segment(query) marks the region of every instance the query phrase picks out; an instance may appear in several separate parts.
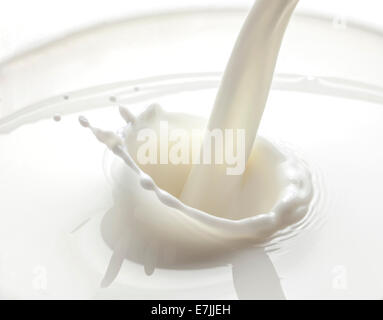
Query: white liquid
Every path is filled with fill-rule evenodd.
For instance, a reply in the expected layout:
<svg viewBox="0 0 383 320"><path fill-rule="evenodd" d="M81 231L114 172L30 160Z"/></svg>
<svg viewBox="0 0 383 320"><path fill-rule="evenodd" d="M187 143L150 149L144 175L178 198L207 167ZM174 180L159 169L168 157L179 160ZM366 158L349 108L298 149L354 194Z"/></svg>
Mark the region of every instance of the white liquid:
<svg viewBox="0 0 383 320"><path fill-rule="evenodd" d="M219 218L184 204L174 196L159 188L150 176L143 172L125 149L123 141L120 136L112 132L92 127L83 116L79 120L84 127L89 127L99 141L103 143L125 162L122 166L117 163L114 197L115 204L114 215L106 233L112 235L113 240L107 239L112 248L123 248L116 251L102 285L108 286L117 275L116 271L125 257L127 238L132 238L132 226L140 231L136 241L140 242L144 239L149 239L158 245L148 257L156 256L159 248L166 247L178 251L178 261L198 259L209 254L210 250L224 252L233 247L242 247L261 240L281 229L300 220L307 210L312 194L311 177L303 164L291 155L284 155L267 142L261 140L257 143L249 162L240 196L233 205L237 207L230 219ZM161 120L167 120L171 123L186 127L190 117L179 115L169 115L155 107L134 120L133 128L126 128L125 139L129 145L136 140L135 134L140 127L154 127ZM162 184L164 189L171 188L174 194L181 191L176 188L182 185L182 177L186 178L190 168L178 168L179 173L170 176L163 172L161 165L149 169L154 177ZM156 261L144 261L145 270L154 270ZM259 190L259 197L254 197L254 190ZM123 108L122 115L129 114ZM132 118L128 116L129 123Z"/></svg>
<svg viewBox="0 0 383 320"><path fill-rule="evenodd" d="M143 259L146 272L150 275L156 268L158 252L162 247L169 247L185 254L177 256L179 260L190 260L197 259L201 256L208 256L211 251L228 251L230 247L242 247L264 239L279 230L300 220L308 210L313 191L310 175L303 164L291 155L282 154L267 142L260 140L253 144L268 92L279 47L287 22L297 1L276 1L270 6L261 0L255 5L241 34L217 98L217 102L209 121L208 128L218 126L222 129L242 128L251 133L247 137L246 145L248 156L245 174L228 179L219 168L217 177L217 166L210 166L200 172L190 165L173 167L168 164L166 170L160 165L148 165L140 169L134 158L137 153L137 135L140 129L147 128L156 129L159 137L158 129L160 121L166 121L173 127L194 129L205 127L203 121L185 116L163 112L159 106L153 106L136 119L126 108L120 108L120 113L128 125L122 136L93 127L83 116L79 120L84 127L90 128L98 140L103 143L129 167L129 172L124 165L118 170L115 194L115 205L113 223L109 223L106 240L115 250L102 284L106 288L117 275L127 251L127 237L131 237L132 230L127 229L126 225L133 225L140 230L139 236L142 242L144 233L156 246L149 244L150 252ZM185 190L191 190L191 194L196 194L202 189L209 204L207 213L200 209L207 207L198 200L196 206L184 205ZM263 48L249 75L247 72L247 63L252 65L252 57L245 44L251 41L254 31L257 40L252 49ZM239 92L230 81L245 74ZM244 113L251 113L255 118L254 125ZM232 92L230 101L221 105L222 101L227 102L226 91ZM251 91L253 80L257 82L258 90ZM270 27L272 36L264 37ZM242 109L237 117L237 105ZM249 56L246 60L241 56L245 53ZM267 66L262 70L258 70L260 65ZM209 192L200 186L208 186ZM175 197L181 195L181 201Z"/></svg>
<svg viewBox="0 0 383 320"><path fill-rule="evenodd" d="M0 160L2 180L1 191L4 196L0 205L4 214L1 226L1 247L2 285L4 296L26 297L119 298L232 298L241 297L241 288L234 290L233 280L247 283L249 292L254 298L257 286L251 285L259 260L254 252L242 257L239 269L231 247L227 245L224 252L230 252L227 257L217 250L209 251L209 256L192 260L194 268L177 261L185 249L173 252L171 247L162 246L154 275L146 277L142 260L134 259L135 251L144 251L151 238L144 232L139 236L141 229L135 230L136 224L125 224L131 240L128 259L124 260L117 278L108 289L98 289L112 251L100 234L100 221L113 202L100 165L104 148L77 124L75 114L66 116L64 121L58 125L50 118L23 126L0 139L3 156ZM382 162L383 155L379 147L383 136L379 121L383 114L381 105L353 99L355 94L352 87L349 99L304 93L305 81L295 83L301 92L273 90L259 134L275 141L278 148L286 142L314 167L314 178L321 181L320 185L315 184L321 198L315 201L304 225L283 231L284 237L277 235L265 245L283 288L287 298L380 298L382 290L380 284L383 262L379 253L381 246L379 184L383 177L383 170L373 165ZM200 110L190 109L194 115L204 115L205 101L214 101L215 89L194 91L191 85L187 92L156 98L168 110L177 110L179 101L189 101L186 110L194 105L201 105ZM122 127L116 108L108 107L87 112L87 116L95 123L112 128ZM44 266L47 271L48 290L42 293L34 289L35 277L39 276L37 266ZM105 166L112 187L118 189L118 162L114 167L108 164L117 157L107 156ZM348 289L332 286L347 268ZM333 119L322 136L316 136L330 113ZM338 132L346 111L350 117L350 124L344 127L344 133ZM322 91L329 85L319 79L311 86ZM141 188L140 204L153 197ZM136 114L152 101L132 106ZM369 170L358 173L362 159L368 163ZM372 146L376 151L371 159L364 156ZM237 271L250 268L249 272L232 274L232 264ZM278 88L290 85L277 77ZM306 121L295 122L295 114L300 114ZM98 101L108 106L108 94ZM201 88L209 88L209 83L200 79ZM351 189L348 179L351 175L355 184ZM348 160L349 167L339 169ZM365 193L367 185L371 186L371 192ZM233 252L240 255L242 250L238 248ZM128 203L130 192L125 193ZM75 227L83 225L73 233ZM355 128L361 133L356 135Z"/></svg>
<svg viewBox="0 0 383 320"><path fill-rule="evenodd" d="M222 80L208 126L208 130L221 129L244 129L246 134L245 141L245 158L250 157L251 152L265 106L279 50L283 36L291 15L296 5L299 0L258 0L254 5L247 18L238 38ZM228 177L225 166L211 165L193 166L181 196L182 201L190 205L215 214L219 216L227 216L227 210L231 211L237 208L231 204L241 191L241 177Z"/></svg>
<svg viewBox="0 0 383 320"><path fill-rule="evenodd" d="M380 245L378 234L379 224L376 223L377 217L372 215L373 212L378 213L380 208L378 204L364 194L362 186L369 185L376 198L379 196L379 186L374 183L371 175L379 174L380 170L375 170L374 161L379 161L374 159L364 159L366 157L350 159L349 155L351 155L356 145L358 145L358 150L362 150L366 154L371 151L371 145L379 149L376 137L366 124L370 124L381 118L381 111L367 104L361 105L370 111L373 116L369 116L361 106L346 101L342 110L332 110L332 107L338 107L340 102L334 99L332 104L325 98L316 96L306 99L302 98L303 102L301 106L296 106L293 98L290 101L292 107L287 110L283 109L283 99L278 100L278 107L274 106L277 112L273 118L275 125L271 125L270 136L280 135L280 138L286 139L279 129L283 128L288 132L289 125L295 122L294 117L289 114L292 110L294 114L301 114L308 122L297 124L297 129L291 129L290 134L287 139L295 142L299 145L303 145L311 156L309 160L322 161L326 166L326 177L330 182L329 184L330 188L329 192L335 194L341 190L343 194L336 194L340 198L347 198L342 200L350 204L342 207L342 201L334 200L336 206L331 207L332 212L335 217L331 220L330 229L321 239L321 241L316 241L315 237L308 241L302 241L292 253L293 258L288 261L283 259L277 262L279 276L284 276L288 273L291 277L286 280L284 288L287 287L288 291L293 292L293 297L297 296L295 292L297 287L301 289L300 295L309 291L308 296L312 296L321 295L317 292L324 292L327 284L331 284L331 278L327 280L326 275L327 270L324 271L320 268L328 268L331 276L332 269L338 276L338 270L342 271L343 264L346 264L350 276L363 270L364 280L357 285L359 286L354 286L355 282L350 281L353 296L363 295L361 292L367 293L367 284L371 282L375 278L369 274L379 275L379 272L373 272L373 266L367 267L357 262L364 258L371 258L374 256L369 257L365 257L368 248L371 244L376 249L380 249ZM115 208L128 208L129 202L137 196L136 202L140 210L134 210L135 216L129 215L130 210L126 210L126 218L133 219L123 224L125 233L127 238L143 251L143 255L135 258L144 264L146 273L151 274L156 266L170 267L175 264L174 259L180 259L180 265L182 261L182 254L186 255L183 260L198 260L198 253L202 256L198 261L203 261L208 260L209 256L214 254L215 258L219 252L227 252L232 250L240 252L237 247L243 248L245 242L257 241L255 236L257 233L252 234L253 237L246 240L242 239L237 244L235 237L227 239L223 238L219 231L217 233L212 227L204 228L206 220L202 219L200 224L196 224L184 218L182 210L177 210L171 217L168 212L169 208L162 202L158 198L156 193L143 189L138 178L140 176L139 171L131 170L123 163L116 162L113 168L116 185L114 201L120 199L124 203L115 203ZM344 145L342 140L342 152L346 151L347 157L341 157L339 146L340 141L336 141L339 134L338 124L343 123L345 111L353 117L350 126L358 123L359 132L368 132L365 136L353 140L348 140L350 145ZM107 230L103 230L106 243L115 251L109 272L103 284L106 285L113 279L110 272L112 271L116 272L116 266L121 263L122 253L126 248L123 244L127 243L123 241L113 241L115 236L121 235L117 232L108 238ZM324 129L317 123L317 119L322 115L324 121L329 114L335 113L334 121L329 123L329 132L324 134L327 144L316 140L316 133ZM115 136L114 132L106 133L101 130L93 129L99 138L113 148L121 144L121 136ZM95 219L86 226L86 230L81 230L76 236L80 238L85 237L90 233L89 229L93 226L94 235L99 233L97 221L99 220ZM318 92L325 89L326 79L307 79L307 83ZM145 168L145 170L153 169L150 175L156 182L166 178L166 175L160 176L163 171L153 170L156 168ZM349 236L350 230L355 233L360 235L360 243L354 244L353 249L348 251L350 241L356 240ZM374 169L364 171L363 176L357 171L362 160L370 167ZM271 150L270 156L274 154L273 150L278 154L281 154L266 142L259 141L258 146L267 146L262 150L266 149ZM373 243L369 242L362 229L370 231L378 241ZM352 188L345 182L352 173L356 186ZM176 122L182 126L187 126L188 121L183 118L179 118ZM322 284L319 284L312 280L319 273L322 272L321 276ZM302 284L303 281L307 281L311 284L316 285L316 291ZM349 173L345 170L338 170L347 161L350 167ZM126 272L126 277L120 273L119 280L133 277L130 272ZM227 260L222 259L223 264L231 263L235 266L238 266L237 261ZM168 114L164 114L159 118L154 117L152 120L165 119L172 116ZM105 218L105 226L108 220L112 220L113 214L109 212ZM81 149L77 150L76 157L83 152L86 145L84 142ZM358 202L354 208L355 203L348 202L349 198L359 198ZM295 158L287 152L287 154L282 154L282 159ZM230 234L231 230L222 228L224 237ZM265 255L257 256L256 265L265 258ZM302 136L302 132L311 132L310 139ZM254 215L261 213L255 205L260 203L255 201ZM155 276L150 278L149 282L143 282L147 285L156 281ZM125 139L127 143L129 136L129 130L127 127ZM25 233L33 237L33 231L37 232L33 229ZM96 251L88 253L87 259L92 260L92 254ZM189 217L198 220L199 216L194 216L194 211ZM233 220L239 217L229 215L226 217ZM334 296L341 295L342 291L333 292ZM347 224L350 228L342 227L350 220L352 225ZM162 218L168 216L169 214L170 218L163 223ZM371 144L365 144L365 138L370 139ZM164 183L160 188L166 190L168 186ZM96 199L89 198L89 203L97 202ZM99 277L95 276L94 282L98 285ZM329 89L334 91L340 89L336 86ZM317 150L318 146L322 143L323 150ZM300 165L303 164L294 159L293 163ZM362 215L363 219L356 218L358 213ZM105 250L106 254L102 256L102 260L110 252ZM157 245L159 240L163 240L164 244ZM377 159L381 159L381 153L377 153ZM178 186L170 186L175 190L179 190ZM175 247L176 253L176 258L172 252ZM305 80L303 79L301 84L304 88ZM303 105L312 107L307 109L303 108ZM128 115L123 118L131 121ZM254 179L255 184L259 182L259 179ZM202 126L204 126L204 120L200 120ZM76 260L75 268L80 264ZM302 277L300 273L305 273L306 277ZM341 214L347 218L340 219ZM129 143L128 147L136 147ZM273 268L273 266L268 265L269 270ZM106 103L100 99L100 104ZM354 131L347 127L350 133ZM28 128L23 128L28 134ZM334 157L328 157L329 152ZM21 238L20 233L14 233ZM31 155L26 154L25 157L31 157ZM171 248L170 253L165 250ZM378 294L378 287L374 293ZM7 230L2 230L5 235ZM161 261L161 256L166 261ZM100 271L104 270L103 264ZM261 153L265 156L269 153ZM259 169L265 169L261 165ZM302 172L308 172L304 168ZM67 173L73 173L69 169ZM134 257L128 256L134 261ZM380 262L376 258L375 263ZM368 268L369 272L367 276L366 273ZM312 104L317 107L313 109ZM258 175L262 170L256 172ZM216 219L210 215L209 218ZM90 243L94 238L88 240ZM216 244L218 238L220 243ZM255 256L253 252L250 257ZM314 128L309 127L310 123ZM180 170L181 173L187 170ZM123 185L125 188L118 188ZM217 224L220 230L221 225ZM350 97L355 97L351 93ZM259 163L255 162L253 164L257 165ZM366 211L366 206L370 209ZM116 221L121 224L121 220ZM61 230L61 225L57 230ZM333 259L325 258L329 256ZM324 258L327 262L322 262ZM101 297L103 293L98 293ZM201 253L192 251L201 251ZM340 268L331 268L338 266ZM27 237L23 240L26 242ZM278 275L274 274L277 279ZM318 110L322 110L323 114ZM113 226L110 230L114 230ZM224 231L228 231L227 235ZM306 280L298 280L302 278ZM131 155L134 156L133 151ZM369 181L367 177L371 178ZM102 229L109 229L105 227ZM330 148L331 152L327 149Z"/></svg>

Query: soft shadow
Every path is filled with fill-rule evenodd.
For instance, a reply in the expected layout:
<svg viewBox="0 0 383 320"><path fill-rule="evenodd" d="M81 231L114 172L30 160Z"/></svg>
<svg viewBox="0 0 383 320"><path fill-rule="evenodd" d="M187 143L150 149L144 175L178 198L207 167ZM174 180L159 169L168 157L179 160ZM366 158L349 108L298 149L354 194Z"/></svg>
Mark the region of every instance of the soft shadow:
<svg viewBox="0 0 383 320"><path fill-rule="evenodd" d="M281 285L280 279L272 262L268 255L264 250L264 248L252 248L239 251L234 258L232 268L233 280L235 289L240 300L282 300L286 299Z"/></svg>
<svg viewBox="0 0 383 320"><path fill-rule="evenodd" d="M128 228L133 225L127 221L118 224L123 230L116 230L110 226L115 225L119 215L115 209L111 209L105 215L101 223L101 232L104 240L113 252L101 284L102 289L111 286L118 274L125 259L143 265L143 271L149 276L153 274L156 268L183 270L211 268L222 266L232 265L233 284L239 299L244 300L278 300L285 299L279 276L264 248L241 244L234 244L230 246L217 246L213 253L208 249L205 253L202 249L197 251L192 248L182 248L176 240L164 243L137 228Z"/></svg>

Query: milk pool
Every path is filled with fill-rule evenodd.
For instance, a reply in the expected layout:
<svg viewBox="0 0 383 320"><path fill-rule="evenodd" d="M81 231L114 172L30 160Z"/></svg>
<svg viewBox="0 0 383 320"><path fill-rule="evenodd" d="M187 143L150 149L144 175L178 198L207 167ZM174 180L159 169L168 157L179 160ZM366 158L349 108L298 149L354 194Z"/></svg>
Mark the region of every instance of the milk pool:
<svg viewBox="0 0 383 320"><path fill-rule="evenodd" d="M106 70L92 75L94 83L87 79L90 75L52 82L49 95L45 96L42 80L47 81L64 70L56 64L61 52L74 42L65 39L2 65L2 103L6 106L1 124L0 148L1 190L1 293L3 297L59 298L223 298L252 297L249 288L233 283L232 257L189 268L159 268L150 276L145 275L141 264L125 259L120 274L108 289L100 289L100 281L112 252L99 234L100 218L113 204L105 150L78 126L77 118L80 112L104 128L115 129L123 125L117 111L117 104L127 105L137 115L153 102L160 103L167 111L181 111L205 117L209 115L220 77L220 72L206 72L203 65L194 72L175 73L161 72L159 65L151 74L140 79L117 82L108 80L135 79L122 73L112 75L114 61L102 66ZM259 134L280 145L295 151L312 169L318 194L305 220L290 230L282 232L263 244L279 277L287 298L382 298L382 253L380 183L383 177L381 144L383 133L380 123L383 113L379 71L367 68L379 50L379 34L350 25L340 27L331 20L309 16L298 15L292 19L292 27L280 55L282 61L276 75ZM310 45L305 44L306 65L294 65L294 70L288 70L293 53L303 54L298 48L303 36L316 28L322 30L321 36L313 40L317 47L343 39L342 47L335 49L338 56L356 46L355 42L362 32L365 45L375 49L367 52L352 51L354 61L365 61L354 68L347 69L347 62L310 55ZM95 35L107 38L111 33L132 30L132 21L76 34L78 43L84 43ZM252 281L255 255L247 251L241 257L242 272L243 280ZM241 19L240 11L211 13L219 21L231 21L234 30ZM71 57L64 59L63 65L76 71L87 66L85 61L80 67L74 64L78 54L88 55L85 47ZM204 39L190 37L181 50L189 49ZM16 95L31 84L26 76L39 78L27 94ZM153 19L165 29L169 20ZM61 121L55 122L51 117L61 114ZM37 74L33 72L39 66L47 67ZM188 18L201 22L193 12ZM217 61L211 68L221 71ZM145 52L141 47L141 58L145 60ZM173 15L173 23L182 17ZM12 114L20 106L29 106ZM200 25L201 31L210 22ZM172 57L170 48L167 56Z"/></svg>

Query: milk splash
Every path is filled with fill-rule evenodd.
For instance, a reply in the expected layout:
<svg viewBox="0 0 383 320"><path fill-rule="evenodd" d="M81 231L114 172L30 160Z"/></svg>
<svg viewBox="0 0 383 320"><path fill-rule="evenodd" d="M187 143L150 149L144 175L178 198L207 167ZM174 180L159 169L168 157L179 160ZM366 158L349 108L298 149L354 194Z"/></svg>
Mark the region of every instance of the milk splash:
<svg viewBox="0 0 383 320"><path fill-rule="evenodd" d="M129 253L126 248L127 236L132 241L145 241L152 250L148 257L156 257L162 248L171 248L176 252L178 261L198 260L212 252L218 255L233 249L255 244L272 235L279 230L299 221L307 211L313 192L310 173L306 168L305 164L292 154L283 154L270 143L260 137L256 145L258 151L254 152L253 157L258 159L263 165L256 164L252 159L243 179L242 197L232 204L236 208L228 218L219 217L187 205L174 196L181 191L170 184L172 194L159 187L150 175L144 172L129 153L126 143L136 133L130 121L123 132L119 134L93 127L85 117L79 117L80 124L91 130L97 139L108 147L116 157L112 168L114 183L113 193L115 206L109 220L113 220L106 232L112 239L106 239L117 255L110 261L119 261L119 266ZM154 262L143 261L147 274L151 274L156 266ZM190 168L184 167L181 172L179 186L185 181ZM108 277L108 271L102 286L108 286L118 273ZM160 183L165 183L158 174L162 171L160 165L152 171L154 176L159 178ZM276 192L273 196L267 191L262 192L262 187L267 190L267 184L272 184L271 188ZM145 113L134 122L138 124L147 119ZM270 211L263 212L263 210L272 204ZM116 270L114 262L108 270ZM167 180L177 179L177 177L167 176ZM270 172L275 172L275 177L271 178ZM254 190L258 190L259 195L254 195ZM160 117L167 117L165 111ZM180 114L177 122L182 122ZM184 121L189 118L185 114ZM170 185L162 185L167 189ZM205 125L201 119L201 126ZM268 197L268 203L264 202Z"/></svg>
<svg viewBox="0 0 383 320"><path fill-rule="evenodd" d="M137 118L126 108L120 108L120 113L127 126L117 133L94 127L84 116L79 118L81 125L90 129L97 139L104 144L114 155L112 170L114 206L105 217L102 226L103 237L114 252L101 285L106 288L116 278L125 258L136 259L143 263L147 274L152 274L157 266L171 267L173 263L189 263L193 261L202 261L241 248L251 247L284 228L298 222L307 213L313 194L311 175L305 164L292 153L280 151L275 145L256 135L266 101L279 48L286 27L297 0L258 0L255 4L242 30L222 82L212 114L208 123L203 119L163 111L159 105L151 106ZM227 165L212 164L207 166L193 165L189 162L179 164L141 163L137 160L138 136L142 129L149 128L157 132L164 120L173 127L187 128L193 136L192 129L198 128L217 129L244 129L247 135L245 141L246 167L242 175L230 176L223 173ZM166 248L177 254L177 261L163 258L161 254ZM200 143L185 147L190 150L200 149L206 142L206 138L200 137ZM268 261L267 255L262 250L257 262ZM160 142L160 154L168 154L169 144L163 147ZM142 245L142 249L132 253L131 243Z"/></svg>

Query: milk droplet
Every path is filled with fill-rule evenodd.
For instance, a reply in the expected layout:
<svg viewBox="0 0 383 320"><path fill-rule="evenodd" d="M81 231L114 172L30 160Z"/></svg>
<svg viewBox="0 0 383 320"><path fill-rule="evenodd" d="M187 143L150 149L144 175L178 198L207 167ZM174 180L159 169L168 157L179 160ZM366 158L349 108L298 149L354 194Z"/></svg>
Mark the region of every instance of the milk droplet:
<svg viewBox="0 0 383 320"><path fill-rule="evenodd" d="M88 119L83 116L79 116L79 119L78 117L79 122L82 126L87 128L88 127L90 126Z"/></svg>
<svg viewBox="0 0 383 320"><path fill-rule="evenodd" d="M134 123L136 119L134 115L132 114L128 108L121 106L119 108L119 112L121 116L128 124L130 123Z"/></svg>

